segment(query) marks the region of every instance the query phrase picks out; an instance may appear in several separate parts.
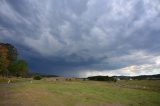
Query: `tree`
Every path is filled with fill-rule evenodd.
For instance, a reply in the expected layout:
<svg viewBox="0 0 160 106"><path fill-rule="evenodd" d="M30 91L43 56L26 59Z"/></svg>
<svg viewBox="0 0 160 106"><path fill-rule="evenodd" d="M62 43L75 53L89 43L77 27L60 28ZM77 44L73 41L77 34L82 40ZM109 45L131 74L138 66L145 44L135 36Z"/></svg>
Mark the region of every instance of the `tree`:
<svg viewBox="0 0 160 106"><path fill-rule="evenodd" d="M17 54L18 56L17 50L13 45L6 43L5 45L8 50L8 59L10 60L10 64L11 64L17 60Z"/></svg>
<svg viewBox="0 0 160 106"><path fill-rule="evenodd" d="M5 46L1 45L0 46L0 72L3 76L7 76L8 74L8 65L9 67L10 62L8 58L8 50Z"/></svg>
<svg viewBox="0 0 160 106"><path fill-rule="evenodd" d="M35 75L34 75L33 79L36 80L41 80L43 78L39 75L37 74Z"/></svg>
<svg viewBox="0 0 160 106"><path fill-rule="evenodd" d="M17 60L17 50L13 45L6 43L0 43L0 74L4 76L8 76L9 72L12 75L20 76L24 76L27 72L28 70L27 66L27 62L23 60Z"/></svg>
<svg viewBox="0 0 160 106"><path fill-rule="evenodd" d="M99 81L112 81L116 82L116 78L115 77L103 76L92 76L87 78L90 80Z"/></svg>
<svg viewBox="0 0 160 106"><path fill-rule="evenodd" d="M11 65L10 64L9 70L12 75L19 76L25 76L28 71L27 62L24 60L18 60L15 62Z"/></svg>

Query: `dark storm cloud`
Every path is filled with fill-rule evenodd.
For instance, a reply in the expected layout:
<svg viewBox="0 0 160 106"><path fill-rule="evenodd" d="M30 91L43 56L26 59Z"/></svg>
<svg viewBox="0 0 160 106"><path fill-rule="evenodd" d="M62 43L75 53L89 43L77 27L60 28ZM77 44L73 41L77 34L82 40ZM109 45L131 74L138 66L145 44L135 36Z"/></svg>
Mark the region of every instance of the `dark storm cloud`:
<svg viewBox="0 0 160 106"><path fill-rule="evenodd" d="M117 0L68 0L18 0L0 0L0 38L2 42L9 42L17 46L22 58L25 58L29 63L31 69L44 73L54 73L64 75L72 75L77 76L101 74L128 74L126 75L159 73L160 57L160 44L159 46L160 38L160 0Z"/></svg>

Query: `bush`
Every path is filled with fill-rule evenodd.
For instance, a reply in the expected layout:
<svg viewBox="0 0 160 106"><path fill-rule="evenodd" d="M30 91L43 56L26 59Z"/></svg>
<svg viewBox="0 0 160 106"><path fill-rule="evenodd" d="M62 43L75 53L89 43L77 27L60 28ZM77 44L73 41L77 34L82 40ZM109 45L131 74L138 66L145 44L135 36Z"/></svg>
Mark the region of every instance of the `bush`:
<svg viewBox="0 0 160 106"><path fill-rule="evenodd" d="M41 80L43 78L39 75L36 75L32 78L35 80Z"/></svg>

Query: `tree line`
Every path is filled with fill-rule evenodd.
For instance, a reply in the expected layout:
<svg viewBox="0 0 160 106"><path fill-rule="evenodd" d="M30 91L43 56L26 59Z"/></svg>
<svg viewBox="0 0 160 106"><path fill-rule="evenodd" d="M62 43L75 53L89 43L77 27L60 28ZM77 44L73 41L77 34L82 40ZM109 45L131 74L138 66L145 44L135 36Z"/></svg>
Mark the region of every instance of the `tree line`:
<svg viewBox="0 0 160 106"><path fill-rule="evenodd" d="M0 43L0 75L4 77L13 76L17 76L17 77L21 76L24 77L26 76L28 71L27 62L25 60L19 59L18 58L18 53L16 48L12 45L8 43Z"/></svg>
<svg viewBox="0 0 160 106"><path fill-rule="evenodd" d="M90 76L92 77L88 77L88 80L101 81L112 81L116 82L118 80L114 77L104 76Z"/></svg>

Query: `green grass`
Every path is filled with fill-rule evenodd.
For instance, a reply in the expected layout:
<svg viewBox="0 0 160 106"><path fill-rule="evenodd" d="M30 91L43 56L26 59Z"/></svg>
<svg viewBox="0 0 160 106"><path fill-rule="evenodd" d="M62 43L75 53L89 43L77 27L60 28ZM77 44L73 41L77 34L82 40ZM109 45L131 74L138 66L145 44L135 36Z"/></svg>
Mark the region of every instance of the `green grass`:
<svg viewBox="0 0 160 106"><path fill-rule="evenodd" d="M159 102L160 96L159 85L160 81L127 81L129 82L124 81L120 81L116 83L99 82L93 81L50 81L50 82L46 80L35 81L35 79L32 84L31 82L23 79L23 81L19 81L15 83L15 85L6 86L2 85L0 85L0 106L33 106L159 106L160 104L160 100Z"/></svg>

